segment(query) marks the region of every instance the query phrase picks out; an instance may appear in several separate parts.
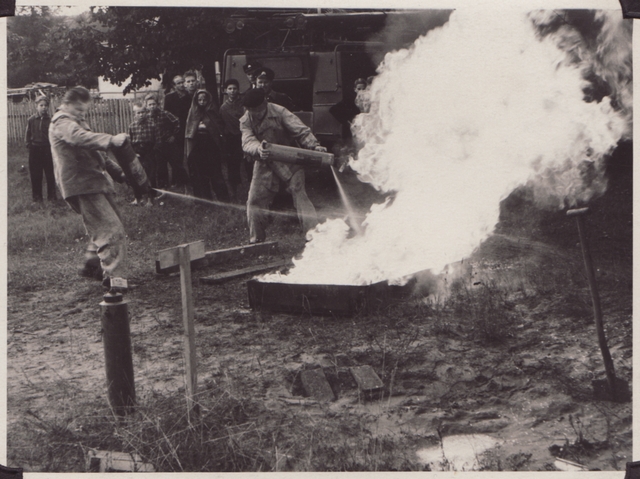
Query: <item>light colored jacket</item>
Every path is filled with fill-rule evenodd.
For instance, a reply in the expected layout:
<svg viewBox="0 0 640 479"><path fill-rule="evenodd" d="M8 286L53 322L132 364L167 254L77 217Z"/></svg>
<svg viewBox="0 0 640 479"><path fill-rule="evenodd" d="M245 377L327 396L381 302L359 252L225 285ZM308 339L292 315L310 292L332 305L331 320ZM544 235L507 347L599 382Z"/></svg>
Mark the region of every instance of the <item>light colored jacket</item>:
<svg viewBox="0 0 640 479"><path fill-rule="evenodd" d="M254 122L247 111L240 120L240 128L242 135L242 150L256 160L259 158L258 150L262 141L287 146L298 146L309 149L313 149L320 144L309 128L295 115L285 108L279 105L268 103L266 115L261 122ZM259 181L267 188L273 191L277 190L279 186L277 178L288 181L295 172L302 168L300 165L290 165L275 161L256 161L253 177L255 181Z"/></svg>
<svg viewBox="0 0 640 479"><path fill-rule="evenodd" d="M113 182L106 170L106 160L101 152L105 152L109 147L112 135L92 132L85 120L63 111L58 111L52 118L49 130L49 140L51 145L56 181L64 199L77 195L99 193L115 193Z"/></svg>

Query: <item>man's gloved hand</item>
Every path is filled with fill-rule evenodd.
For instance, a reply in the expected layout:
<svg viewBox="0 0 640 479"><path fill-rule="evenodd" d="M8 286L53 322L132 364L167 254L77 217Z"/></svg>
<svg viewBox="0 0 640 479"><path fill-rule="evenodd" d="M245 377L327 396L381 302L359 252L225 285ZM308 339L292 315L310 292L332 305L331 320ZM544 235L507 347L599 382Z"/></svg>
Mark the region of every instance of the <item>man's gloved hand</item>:
<svg viewBox="0 0 640 479"><path fill-rule="evenodd" d="M121 133L111 137L110 144L115 147L118 148L122 146L128 138L128 135L125 133Z"/></svg>
<svg viewBox="0 0 640 479"><path fill-rule="evenodd" d="M323 152L327 152L328 150L324 147L319 145L315 147L314 146L314 151Z"/></svg>

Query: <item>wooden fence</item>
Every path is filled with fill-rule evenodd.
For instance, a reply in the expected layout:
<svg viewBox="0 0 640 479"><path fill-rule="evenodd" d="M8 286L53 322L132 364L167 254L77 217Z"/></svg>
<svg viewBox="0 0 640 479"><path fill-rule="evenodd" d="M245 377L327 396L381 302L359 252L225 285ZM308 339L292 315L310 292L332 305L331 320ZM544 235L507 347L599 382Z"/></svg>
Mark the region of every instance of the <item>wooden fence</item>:
<svg viewBox="0 0 640 479"><path fill-rule="evenodd" d="M93 131L116 134L128 131L128 127L133 120L133 113L132 108L134 99L107 99L92 102L86 117ZM36 113L36 105L32 102L13 103L9 100L7 114L8 144L23 144L24 142L28 118ZM55 98L51 100L50 113L52 116L60 103L60 99Z"/></svg>

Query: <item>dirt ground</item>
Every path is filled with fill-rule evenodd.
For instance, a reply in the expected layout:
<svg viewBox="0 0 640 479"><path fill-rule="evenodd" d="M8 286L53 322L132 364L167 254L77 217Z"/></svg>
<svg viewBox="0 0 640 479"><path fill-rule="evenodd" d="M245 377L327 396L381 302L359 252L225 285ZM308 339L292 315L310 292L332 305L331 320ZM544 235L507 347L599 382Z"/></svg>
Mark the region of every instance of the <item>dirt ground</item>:
<svg viewBox="0 0 640 479"><path fill-rule="evenodd" d="M523 280L519 286L500 289L506 313L495 321L506 331L483 335L491 317L474 323L437 307L419 295L371 314L345 318L258 312L249 308L245 277L219 285L200 285L198 278L215 273L215 268L193 271L199 394L204 397L231 383L242 397L260 406L242 422L279 418L278 440L268 453L270 470L333 470L376 468L380 470L555 470L569 467L558 458L580 464L586 469L621 470L631 458L632 431L631 404L594 400L591 380L605 378L586 283L563 294L562 288L536 289ZM59 282L53 274L36 287L25 288L9 282L8 317L8 464L30 471L59 470L85 471L81 457L91 448L108 448L110 441L99 444L83 435L89 417L103 415L107 408L104 355L100 331L100 285L73 275L79 255L77 246L58 256ZM154 274L153 251L141 241L131 241L131 256L144 259L149 267L132 280L134 287L128 295L137 401L143 405L163 396L183 397L185 382L179 277ZM473 276L465 295L491 294L507 276L510 281L541 258L554 260L557 250L535 241L521 241L507 235L497 235L469 262ZM631 291L604 286L601 293L608 340L618 377L631 380ZM325 402L306 397L300 382L301 370L322 368L338 399ZM373 395L360 393L348 367L370 365L385 383L382 391ZM288 222L269 238L282 240L278 258L287 258L299 251L304 241ZM9 271L35 268L48 258L47 251L9 256ZM223 266L228 270L275 258L265 257ZM55 456L64 446L76 451L75 459ZM58 444L34 444L34 438L57 437ZM240 237L215 247L233 246L244 240Z"/></svg>

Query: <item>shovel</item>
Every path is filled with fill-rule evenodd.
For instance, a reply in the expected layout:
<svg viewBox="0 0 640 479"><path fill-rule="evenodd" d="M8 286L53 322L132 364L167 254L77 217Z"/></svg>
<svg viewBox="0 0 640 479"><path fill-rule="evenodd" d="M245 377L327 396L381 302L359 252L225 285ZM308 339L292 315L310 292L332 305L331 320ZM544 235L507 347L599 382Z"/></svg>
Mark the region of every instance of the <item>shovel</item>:
<svg viewBox="0 0 640 479"><path fill-rule="evenodd" d="M594 397L599 400L608 400L616 402L627 402L631 401L631 395L628 382L615 376L613 361L611 357L604 331L600 301L594 270L592 259L585 227L584 216L589 210L589 208L569 209L566 214L576 218L584 262L591 293L595 322L599 345L602 353L606 376L606 380L595 380L591 382L594 389Z"/></svg>

